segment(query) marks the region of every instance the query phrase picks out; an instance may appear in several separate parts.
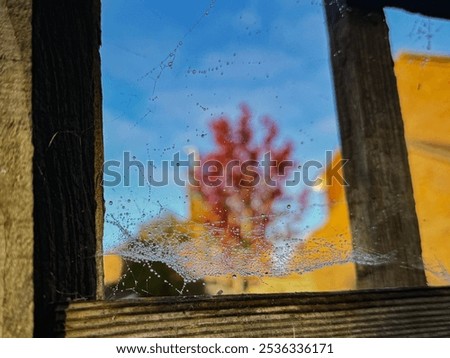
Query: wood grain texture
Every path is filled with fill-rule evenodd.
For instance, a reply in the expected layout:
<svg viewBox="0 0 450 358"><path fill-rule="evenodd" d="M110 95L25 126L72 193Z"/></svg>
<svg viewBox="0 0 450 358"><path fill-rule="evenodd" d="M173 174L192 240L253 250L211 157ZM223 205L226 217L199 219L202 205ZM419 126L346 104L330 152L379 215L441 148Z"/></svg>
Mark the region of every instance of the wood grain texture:
<svg viewBox="0 0 450 358"><path fill-rule="evenodd" d="M173 298L156 298L136 300L83 302L73 302L66 306L60 306L57 310L58 335L69 337L421 337L450 336L450 288L431 288L429 289L399 289L335 293L304 293L284 295L251 295Z"/></svg>
<svg viewBox="0 0 450 358"><path fill-rule="evenodd" d="M96 227L100 216L95 197L100 195L95 181L99 174L94 163L102 158L95 155L102 145L94 140L99 140L99 79L98 58L99 36L99 0L73 1L34 0L33 5L33 92L32 103L33 107L34 179L34 236L35 336L52 336L54 327L53 304L79 298L95 299L97 292L97 259L100 232Z"/></svg>
<svg viewBox="0 0 450 358"><path fill-rule="evenodd" d="M97 284L96 295L97 299L104 299L105 292L104 281L103 256L103 245L104 227L105 205L104 201L103 180L104 148L103 135L103 101L101 79L101 60L100 56L101 34L101 5L100 1L93 1L93 11L92 11L94 27L94 32L93 36L95 41L93 51L94 60L93 65L94 104L94 169L95 201L96 205L95 218L96 246L96 262Z"/></svg>
<svg viewBox="0 0 450 358"><path fill-rule="evenodd" d="M387 261L381 265L357 264L357 288L412 287L426 286L426 281L423 266L419 231L407 154L402 117L390 50L388 30L382 10L366 11L359 9L349 9L345 0L330 3L326 0L325 5L329 30L330 46L343 157L350 160L344 167L344 172L347 183L346 194L349 208L353 245L357 250L385 255Z"/></svg>
<svg viewBox="0 0 450 358"><path fill-rule="evenodd" d="M32 0L0 0L0 337L31 337L33 329L33 186L32 160L33 154L31 118L31 95L32 91L31 68L31 32Z"/></svg>

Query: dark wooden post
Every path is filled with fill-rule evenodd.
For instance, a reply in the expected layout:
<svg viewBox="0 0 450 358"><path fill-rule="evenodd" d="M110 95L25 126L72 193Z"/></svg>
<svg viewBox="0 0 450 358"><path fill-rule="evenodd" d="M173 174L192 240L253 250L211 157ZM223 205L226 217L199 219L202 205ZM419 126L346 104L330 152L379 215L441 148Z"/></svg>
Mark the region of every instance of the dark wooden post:
<svg viewBox="0 0 450 358"><path fill-rule="evenodd" d="M344 167L347 183L346 194L349 207L353 244L356 250L385 255L387 262L377 265L357 264L357 288L424 286L426 282L421 256L421 246L403 128L403 124L389 43L388 30L382 8L350 8L345 0L324 0L329 31L330 46L343 155L350 162Z"/></svg>
<svg viewBox="0 0 450 358"><path fill-rule="evenodd" d="M34 151L33 172L34 198L34 270L35 299L34 336L54 336L54 304L79 299L95 299L102 290L98 273L101 269L101 241L103 202L101 187L102 144L101 135L101 100L99 58L100 32L100 0L70 1L33 0L32 97L32 118Z"/></svg>

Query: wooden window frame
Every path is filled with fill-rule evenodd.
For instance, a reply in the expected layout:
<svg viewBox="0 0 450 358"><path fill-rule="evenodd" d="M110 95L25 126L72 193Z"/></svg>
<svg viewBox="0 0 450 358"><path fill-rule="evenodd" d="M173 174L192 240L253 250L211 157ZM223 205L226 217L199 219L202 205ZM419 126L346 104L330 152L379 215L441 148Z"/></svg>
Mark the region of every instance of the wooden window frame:
<svg viewBox="0 0 450 358"><path fill-rule="evenodd" d="M0 184L0 193L10 192L25 200L8 201L0 207L0 277L4 277L0 298L0 336L143 336L147 337L210 336L224 337L343 336L448 336L450 332L450 287L427 288L423 265L413 259L421 256L420 240L400 108L383 6L393 6L428 15L450 19L450 6L439 1L361 0L323 0L326 10L343 154L350 162L344 171L351 188L346 191L355 246L383 253L393 253L416 269L406 269L390 264L374 266L357 265L357 291L334 293L298 293L294 294L156 298L116 301L103 301L102 243L104 208L102 185L103 152L100 65L100 0L72 1L16 0L1 3L0 24L5 29L0 46L0 107L11 109L10 120L0 122L2 136L16 128L9 147L0 147L2 156L11 148L28 152L26 156L12 155L7 165L18 179L19 193L11 181ZM390 148L389 154L374 148ZM18 267L11 264L16 260L21 263ZM17 218L18 211L26 214ZM13 299L18 292L20 300ZM14 172L17 167L25 170Z"/></svg>

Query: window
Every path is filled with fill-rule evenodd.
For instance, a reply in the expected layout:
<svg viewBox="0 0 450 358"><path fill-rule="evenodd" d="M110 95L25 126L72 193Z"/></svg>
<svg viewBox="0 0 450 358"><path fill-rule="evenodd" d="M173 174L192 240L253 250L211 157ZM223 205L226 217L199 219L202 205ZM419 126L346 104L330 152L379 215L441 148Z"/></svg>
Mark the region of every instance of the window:
<svg viewBox="0 0 450 358"><path fill-rule="evenodd" d="M110 285L107 296L251 293L345 290L356 288L355 264L365 266L416 267L422 265L420 249L412 253L413 259L405 264L394 247L352 247L348 206L345 200L342 170L345 162L339 147L323 4L288 1L275 4L260 4L250 1L237 4L203 1L195 4L171 6L166 1L131 7L124 1L104 5L103 71L105 99L105 143L108 163L122 175L120 182L115 175L105 175L107 214L105 235L107 280ZM273 196L263 194L270 191L270 186L256 186L249 191L239 186L216 185L232 160L263 159L263 141L271 125L261 122L263 116L270 117L279 133L270 150L274 152L290 141L294 148L281 159L294 160L288 176L278 176ZM444 38L450 30L432 24L408 23L405 13L390 11L389 21L399 25L394 44L407 41L415 42L415 48L426 43L426 51L435 40L426 31L436 28L435 32ZM230 148L215 145L227 124L235 131L234 145L241 145L232 154L226 153ZM246 116L250 117L249 131L255 138L245 143L239 142L239 124ZM406 215L405 208L398 208L378 220L388 221L395 215ZM249 179L244 175L239 177L234 168L229 179ZM192 185L188 179L200 178L203 186ZM380 236L379 225L376 221L370 228ZM199 160L203 168L192 167L194 160ZM300 176L297 184L290 185L296 174ZM341 50L337 50L332 57L342 57ZM435 251L442 244L432 243ZM432 268L424 267L430 277ZM401 197L400 189L392 195ZM274 193L281 188L283 196ZM404 63L398 58L397 68Z"/></svg>
<svg viewBox="0 0 450 358"><path fill-rule="evenodd" d="M42 1L0 4L1 44L0 103L9 115L1 122L2 150L7 159L2 165L2 193L6 193L1 209L1 275L6 281L0 288L1 304L0 335L8 336L39 336L121 336L125 335L156 336L269 336L313 335L404 336L449 335L449 287L437 288L423 287L431 269L422 265L423 240L437 233L426 232L429 218L438 222L446 186L432 170L444 171L449 146L431 124L420 133L413 132L426 107L408 109L408 104L421 104L433 84L446 88L443 57L409 55L399 56L401 66L396 68L398 79L405 79L401 104L398 99L387 30L381 9L366 9L375 4L397 4L397 1L378 1L340 0L325 4L341 139L342 157L350 159L344 170L349 187L346 191L354 251L359 250L364 260L354 260L357 288L379 288L374 290L361 290L327 293L181 297L157 297L139 300L102 300L102 274L99 239L103 229L101 180L103 157L99 48L100 1L92 1L48 4ZM428 14L450 18L449 6L437 2L432 6L412 1L402 7ZM128 235L134 223L118 216L127 214L127 204L139 204L118 194L111 205L120 200L125 208L107 219L122 228L122 235ZM414 31L425 34L426 47L434 50L437 29L426 19L425 33L420 22ZM440 189L438 205L430 211L415 210L414 195L418 208L426 202L434 188ZM405 120L406 143L400 110L415 116L412 122ZM175 71L175 62L164 59L164 72ZM194 27L199 27L213 12L202 12ZM227 115L234 121L241 114L234 104ZM115 162L102 183L116 178ZM254 227L240 222L234 226L245 232ZM129 164L139 172L140 166L130 153ZM415 81L408 75L410 71L426 78ZM443 98L432 110L436 110L430 118L434 121ZM413 101L404 101L412 92L420 96ZM339 190L326 193L334 201ZM135 170L129 180L140 180ZM268 113L280 122L284 117ZM417 162L426 170L417 172ZM407 145L410 150L410 164L407 159ZM253 108L252 113L259 117L258 109ZM136 238L137 231L131 233L130 239ZM132 131L133 126L117 133ZM143 116L132 121L137 125ZM202 67L195 65L196 75ZM334 171L325 170L324 177ZM144 132L134 132L136 138ZM238 205L231 199L229 205Z"/></svg>
<svg viewBox="0 0 450 358"><path fill-rule="evenodd" d="M287 292L320 289L307 274L321 266L332 266L354 260L345 244L334 243L327 256L318 257L315 251L323 249L329 238L313 234L326 223L329 204L325 189L329 186L319 184L327 165L338 166L339 147L324 16L322 4L291 1L275 3L205 1L182 5L163 1L131 7L126 1L104 4L103 72L105 101L105 136L106 160L116 160L121 163L120 171L132 163L131 176L111 185L113 177L105 174L106 215L105 250L122 256L106 256L106 269L124 265L122 281L113 283L112 296L203 293L214 294L261 292ZM270 168L273 184L266 180L263 165L264 160L291 161L284 169ZM242 173L247 163L247 170L257 172L261 183L250 183L248 188L233 182L219 183L222 178L231 181L253 178ZM348 235L348 224L343 228L332 226L329 236ZM315 242L306 256L300 248L309 237ZM202 168L186 166L190 153L192 161L199 158ZM205 175L205 171L214 172L217 161L223 176ZM232 138L224 138L227 125L231 126ZM245 129L252 140L238 138ZM188 182L189 177L200 179L200 185ZM228 147L219 141L233 140ZM230 166L239 159L240 168ZM253 166L252 159L258 161L259 169ZM279 132L272 141L271 131ZM248 115L248 128L243 127Z"/></svg>

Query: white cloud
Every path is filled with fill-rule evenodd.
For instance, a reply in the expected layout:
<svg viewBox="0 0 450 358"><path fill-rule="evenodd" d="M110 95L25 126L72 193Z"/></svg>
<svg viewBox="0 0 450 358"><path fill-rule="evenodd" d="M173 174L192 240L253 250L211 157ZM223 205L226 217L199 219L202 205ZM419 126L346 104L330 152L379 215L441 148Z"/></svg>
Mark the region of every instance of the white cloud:
<svg viewBox="0 0 450 358"><path fill-rule="evenodd" d="M155 131L140 125L130 120L125 119L105 108L104 111L104 140L107 153L110 153L116 157L116 156L127 150L137 154L146 152L146 144L155 141L157 136Z"/></svg>
<svg viewBox="0 0 450 358"><path fill-rule="evenodd" d="M327 38L325 21L322 14L310 13L309 14L292 18L281 16L273 21L271 27L271 36L274 42L293 49L300 52L306 58L320 59L328 56Z"/></svg>
<svg viewBox="0 0 450 358"><path fill-rule="evenodd" d="M318 132L319 133L325 134L338 133L337 120L334 116L329 116L318 120L314 125L314 130Z"/></svg>
<svg viewBox="0 0 450 358"><path fill-rule="evenodd" d="M240 30L244 28L244 29L248 29L247 30L251 28L252 30L259 29L261 26L261 18L257 12L253 9L248 8L246 9L245 9L234 17L233 23L236 28Z"/></svg>

